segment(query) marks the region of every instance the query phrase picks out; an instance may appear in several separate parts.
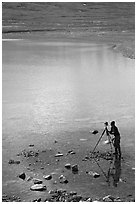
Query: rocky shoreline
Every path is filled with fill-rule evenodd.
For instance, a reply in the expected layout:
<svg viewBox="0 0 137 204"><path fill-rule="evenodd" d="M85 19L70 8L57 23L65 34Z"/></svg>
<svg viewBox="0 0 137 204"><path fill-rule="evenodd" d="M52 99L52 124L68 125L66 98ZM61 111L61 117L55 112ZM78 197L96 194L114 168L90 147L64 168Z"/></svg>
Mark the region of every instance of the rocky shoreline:
<svg viewBox="0 0 137 204"><path fill-rule="evenodd" d="M17 178L25 182L23 185L26 183L30 186L27 191L42 192L42 196L38 195L37 198L33 198L28 201L31 202L135 202L135 198L130 194L124 197L115 196L111 195L106 195L103 197L92 197L91 195L87 196L80 194L76 191L67 189L69 182L69 177L67 172L69 172L70 176L77 174L79 177L79 173L81 170L79 164L75 163L76 164L66 163L62 162L63 156L66 162L68 156L69 158L69 162L71 157L78 157L77 152L72 149L65 152L57 152L50 148L51 149L38 150L34 149L34 145L30 144L27 149L23 150L17 154L17 158L8 160L9 168L13 165L22 165L20 164L26 165L26 171L22 172L18 172ZM102 153L98 151L93 153L94 152L89 151L89 154L84 156L81 162L91 161L96 162L101 160L112 161L114 157L113 152L106 152ZM2 202L23 202L27 200L21 200L21 198L17 195L12 195L2 194ZM97 179L101 175L97 172L91 171L87 171L85 167L84 174L87 175L93 179ZM55 168L60 165L61 167L61 171L56 173ZM55 144L59 142L56 139ZM30 177L29 172L32 172ZM50 169L47 171L48 167ZM41 176L39 175L41 171ZM46 173L49 172L49 174Z"/></svg>

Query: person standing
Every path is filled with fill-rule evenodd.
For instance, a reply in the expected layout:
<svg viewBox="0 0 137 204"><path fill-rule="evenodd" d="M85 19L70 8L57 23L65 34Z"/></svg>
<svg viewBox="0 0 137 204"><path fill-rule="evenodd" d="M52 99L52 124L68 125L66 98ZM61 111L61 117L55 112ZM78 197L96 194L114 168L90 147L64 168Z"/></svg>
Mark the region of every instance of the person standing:
<svg viewBox="0 0 137 204"><path fill-rule="evenodd" d="M115 124L115 121L112 121L111 124L111 130L108 132L113 135L114 135L114 138L112 139L115 150L115 154L117 155L118 153L120 157L121 156L121 152L120 141L120 134L118 129Z"/></svg>

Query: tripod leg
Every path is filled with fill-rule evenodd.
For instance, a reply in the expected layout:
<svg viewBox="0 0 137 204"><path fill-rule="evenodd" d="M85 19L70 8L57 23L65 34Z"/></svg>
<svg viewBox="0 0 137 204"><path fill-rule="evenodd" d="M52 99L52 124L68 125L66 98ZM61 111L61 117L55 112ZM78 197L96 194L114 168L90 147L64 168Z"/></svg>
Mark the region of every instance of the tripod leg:
<svg viewBox="0 0 137 204"><path fill-rule="evenodd" d="M92 152L92 154L95 150L101 139L103 135L103 132L102 134L94 148Z"/></svg>

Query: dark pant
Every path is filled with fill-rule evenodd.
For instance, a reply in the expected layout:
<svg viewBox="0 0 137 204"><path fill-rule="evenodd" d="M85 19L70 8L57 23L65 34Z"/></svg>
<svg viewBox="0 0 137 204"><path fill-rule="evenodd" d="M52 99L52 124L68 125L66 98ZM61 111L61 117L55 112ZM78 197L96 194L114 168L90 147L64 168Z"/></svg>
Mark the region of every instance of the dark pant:
<svg viewBox="0 0 137 204"><path fill-rule="evenodd" d="M120 143L120 139L114 139L114 143L113 144L115 148L115 154L118 154L118 152L120 156L121 154L121 150Z"/></svg>

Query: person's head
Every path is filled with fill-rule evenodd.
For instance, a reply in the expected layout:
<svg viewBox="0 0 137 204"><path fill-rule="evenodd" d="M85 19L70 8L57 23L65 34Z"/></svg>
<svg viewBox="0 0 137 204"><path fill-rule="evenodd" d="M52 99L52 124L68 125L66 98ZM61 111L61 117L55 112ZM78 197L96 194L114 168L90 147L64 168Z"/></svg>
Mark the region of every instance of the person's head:
<svg viewBox="0 0 137 204"><path fill-rule="evenodd" d="M111 124L111 126L115 126L115 121L112 121Z"/></svg>
<svg viewBox="0 0 137 204"><path fill-rule="evenodd" d="M107 126L108 126L108 122L105 122L104 125Z"/></svg>

